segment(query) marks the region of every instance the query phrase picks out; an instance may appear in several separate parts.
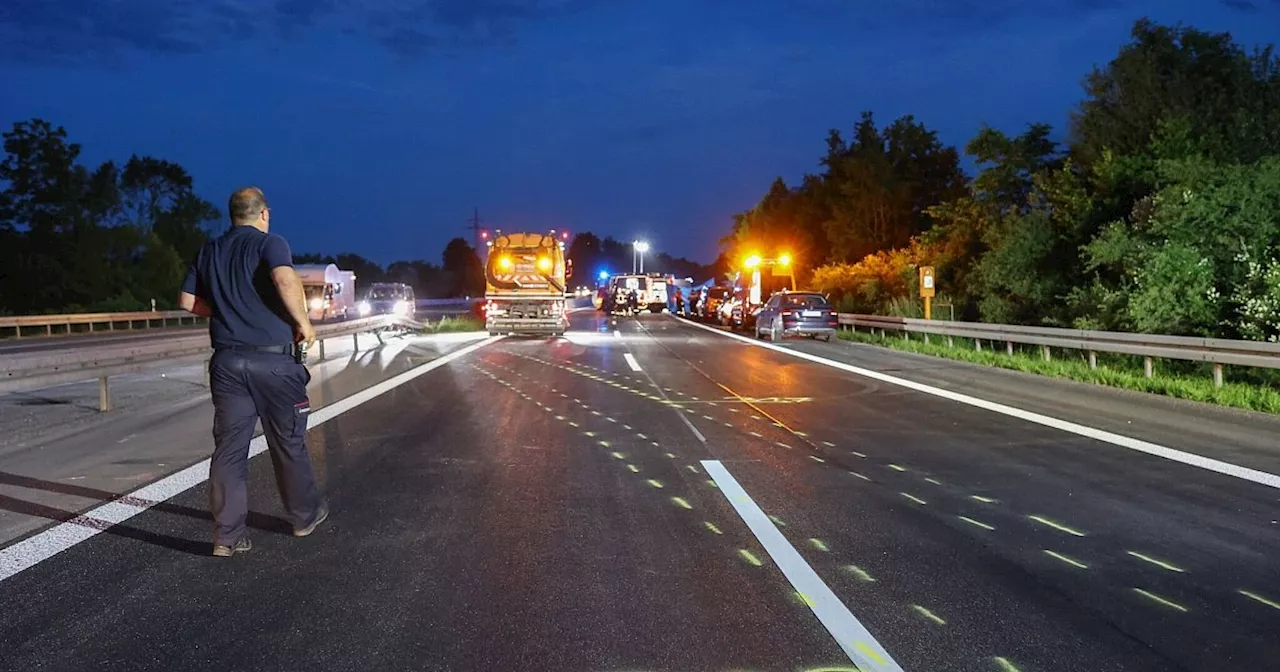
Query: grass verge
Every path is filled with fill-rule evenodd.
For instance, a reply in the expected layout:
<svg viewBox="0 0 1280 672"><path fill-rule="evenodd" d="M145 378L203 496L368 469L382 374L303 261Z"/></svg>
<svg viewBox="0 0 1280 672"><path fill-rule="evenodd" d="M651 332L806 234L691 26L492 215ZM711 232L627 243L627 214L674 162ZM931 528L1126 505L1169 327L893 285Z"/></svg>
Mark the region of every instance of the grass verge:
<svg viewBox="0 0 1280 672"><path fill-rule="evenodd" d="M1257 379L1240 382L1227 382L1220 388L1215 387L1209 373L1201 366L1188 363L1157 360L1157 365L1163 368L1152 378L1145 377L1141 358L1118 355L1110 356L1099 353L1097 369L1090 369L1084 352L1053 349L1051 361L1043 360L1039 349L1017 348L1011 356L1003 348L996 352L989 349L976 350L972 339L954 339L955 346L936 343L924 343L919 335L906 340L899 334L882 336L846 330L840 332L839 337L844 340L978 364L1156 394L1177 398L1275 414L1280 414L1280 393L1271 379L1274 372L1254 372L1249 376ZM1228 368L1228 378L1233 374L1232 369ZM932 339L946 339L935 335Z"/></svg>
<svg viewBox="0 0 1280 672"><path fill-rule="evenodd" d="M482 322L471 316L453 317L446 316L441 318L438 322L432 323L428 322L424 330L425 333L455 333L481 331L485 328Z"/></svg>

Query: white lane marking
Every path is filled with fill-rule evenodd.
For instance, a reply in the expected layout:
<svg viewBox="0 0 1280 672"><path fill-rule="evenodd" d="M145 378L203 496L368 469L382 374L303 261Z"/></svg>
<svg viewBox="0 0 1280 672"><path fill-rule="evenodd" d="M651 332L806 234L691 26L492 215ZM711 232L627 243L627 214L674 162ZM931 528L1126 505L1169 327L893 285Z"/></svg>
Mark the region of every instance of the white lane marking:
<svg viewBox="0 0 1280 672"><path fill-rule="evenodd" d="M622 337L620 331L615 330L613 333L614 338L619 339L623 338Z"/></svg>
<svg viewBox="0 0 1280 672"><path fill-rule="evenodd" d="M633 371L642 371L642 369L635 358L631 353L625 353L624 358L629 366Z"/></svg>
<svg viewBox="0 0 1280 672"><path fill-rule="evenodd" d="M753 345L883 382L925 393L1081 436L1275 488L1280 488L1280 475L1244 467L1142 440L998 403L904 379L802 352L758 341L685 320L690 325Z"/></svg>
<svg viewBox="0 0 1280 672"><path fill-rule="evenodd" d="M901 668L865 627L839 599L751 498L719 460L704 460L700 463L796 591L800 593L820 621L859 670L903 672Z"/></svg>
<svg viewBox="0 0 1280 672"><path fill-rule="evenodd" d="M59 524L0 550L0 582L9 578L108 529L129 519L206 481L210 460L206 458L200 462L88 511L67 522ZM381 382L310 413L308 417L308 429L315 428L329 420L416 378L504 338L497 336L465 347ZM267 450L265 434L251 440L249 454L251 459Z"/></svg>

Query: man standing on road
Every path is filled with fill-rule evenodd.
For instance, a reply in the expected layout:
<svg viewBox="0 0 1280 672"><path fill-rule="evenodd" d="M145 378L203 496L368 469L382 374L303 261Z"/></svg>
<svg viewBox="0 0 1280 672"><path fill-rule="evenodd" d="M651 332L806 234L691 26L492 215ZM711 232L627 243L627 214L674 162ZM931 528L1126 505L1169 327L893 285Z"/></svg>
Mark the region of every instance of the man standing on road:
<svg viewBox="0 0 1280 672"><path fill-rule="evenodd" d="M211 507L215 523L213 556L226 557L252 549L246 532L249 446L257 419L261 419L280 495L292 522L294 536L308 536L330 513L315 481L305 438L310 407L306 387L312 377L294 351L300 344L311 345L316 333L309 320L303 286L293 267L290 246L281 236L269 233L270 210L262 191L249 186L233 193L228 204L232 229L205 244L195 259L182 286L179 302L182 309L209 319L209 334L214 353L208 365L214 410L213 436L215 444L209 472Z"/></svg>

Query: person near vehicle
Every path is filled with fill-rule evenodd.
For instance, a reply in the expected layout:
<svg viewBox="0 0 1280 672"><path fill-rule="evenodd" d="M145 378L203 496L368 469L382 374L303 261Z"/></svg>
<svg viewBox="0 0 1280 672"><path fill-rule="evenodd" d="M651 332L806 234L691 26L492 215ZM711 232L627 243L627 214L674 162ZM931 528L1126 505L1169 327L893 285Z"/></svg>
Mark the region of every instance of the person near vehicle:
<svg viewBox="0 0 1280 672"><path fill-rule="evenodd" d="M209 468L210 500L214 522L213 555L225 558L252 548L247 532L248 497L247 488L249 448L257 420L261 419L278 489L296 536L307 536L328 517L329 508L316 483L305 440L310 405L306 387L311 377L295 348L312 344L317 336L308 316L303 286L294 269L290 247L283 237L269 232L270 210L263 192L253 186L236 190L229 199L230 231L205 243L190 266L178 299L182 309L209 319L209 335L214 352L209 362L209 377L214 413L213 431L214 447Z"/></svg>

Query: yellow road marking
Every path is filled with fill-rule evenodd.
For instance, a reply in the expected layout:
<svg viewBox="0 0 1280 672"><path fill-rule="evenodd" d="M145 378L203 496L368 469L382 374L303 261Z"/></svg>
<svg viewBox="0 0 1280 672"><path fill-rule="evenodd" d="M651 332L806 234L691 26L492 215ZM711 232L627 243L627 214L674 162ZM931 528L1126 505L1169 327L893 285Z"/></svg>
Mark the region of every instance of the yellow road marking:
<svg viewBox="0 0 1280 672"><path fill-rule="evenodd" d="M1185 573L1183 569L1171 564L1151 557L1134 551L1127 551L1127 554L1134 557L1167 570L1179 573Z"/></svg>
<svg viewBox="0 0 1280 672"><path fill-rule="evenodd" d="M1027 515L1028 518L1035 521L1060 531L1079 537L1084 537L1086 534L1073 529L1067 526L1038 515Z"/></svg>
<svg viewBox="0 0 1280 672"><path fill-rule="evenodd" d="M935 614L926 608L920 605L913 605L910 607L919 614L939 625L945 625L946 621Z"/></svg>
<svg viewBox="0 0 1280 672"><path fill-rule="evenodd" d="M994 531L994 527L980 521L964 516L957 516L962 520L971 524L985 529L990 531Z"/></svg>
<svg viewBox="0 0 1280 672"><path fill-rule="evenodd" d="M1132 589L1139 594L1153 601L1163 605L1177 610L1184 613L1188 612L1190 610L1185 607L1153 593L1139 588Z"/></svg>
<svg viewBox="0 0 1280 672"><path fill-rule="evenodd" d="M1088 569L1088 566L1074 559L1047 549L1043 550L1047 555L1066 563L1081 569Z"/></svg>
<svg viewBox="0 0 1280 672"><path fill-rule="evenodd" d="M1238 592L1242 595L1273 608L1280 610L1280 604L1264 597L1249 591L1241 589Z"/></svg>

